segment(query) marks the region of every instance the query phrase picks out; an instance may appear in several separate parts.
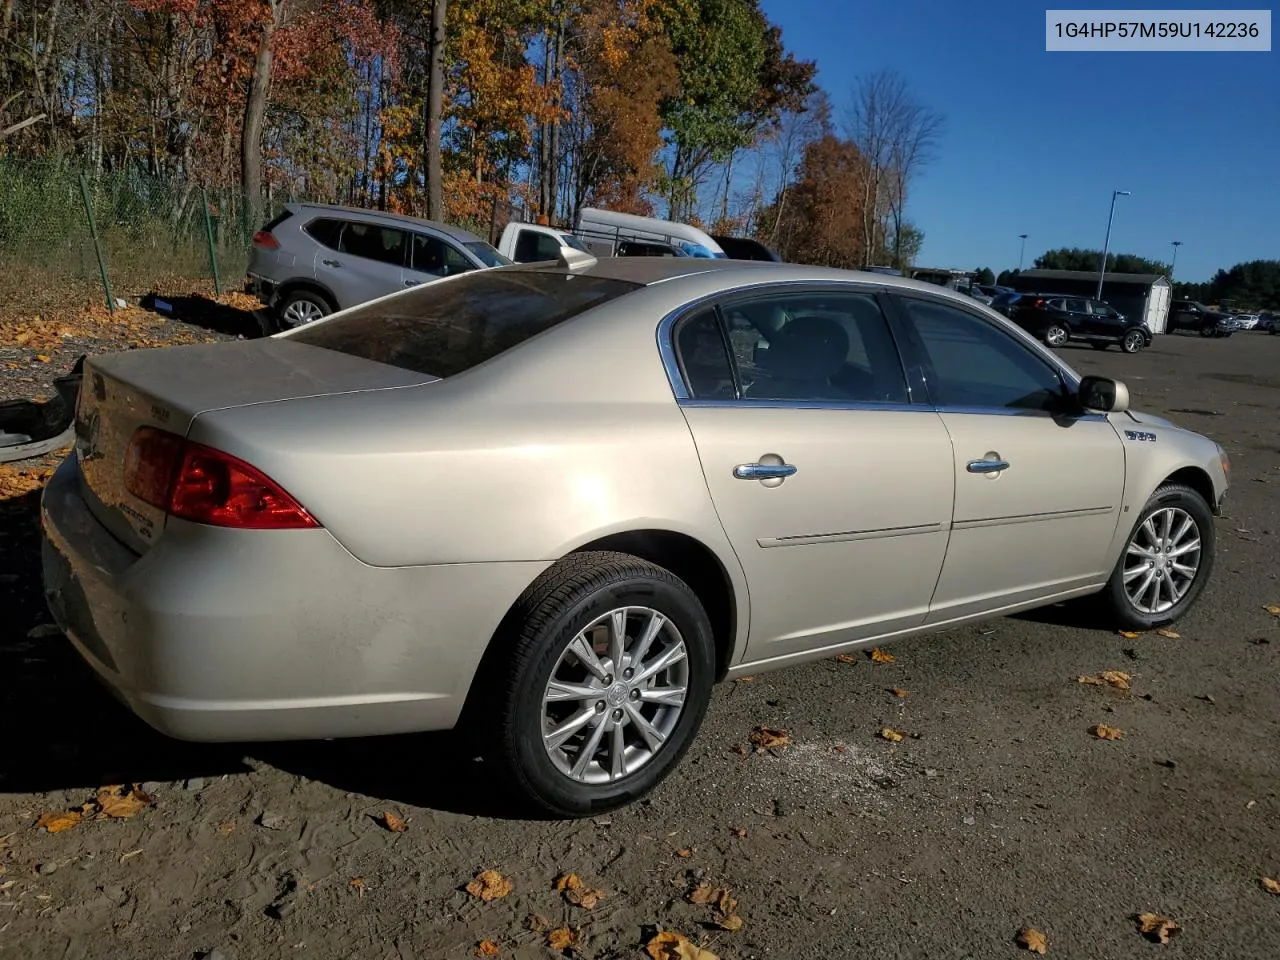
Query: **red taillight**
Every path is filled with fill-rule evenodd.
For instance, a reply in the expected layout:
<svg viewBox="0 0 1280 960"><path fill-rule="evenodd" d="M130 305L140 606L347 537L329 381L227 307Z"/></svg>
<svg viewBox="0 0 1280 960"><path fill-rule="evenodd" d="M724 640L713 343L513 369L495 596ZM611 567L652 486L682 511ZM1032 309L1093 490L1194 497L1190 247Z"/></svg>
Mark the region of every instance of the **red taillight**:
<svg viewBox="0 0 1280 960"><path fill-rule="evenodd" d="M1032 302L1031 307L1034 308L1039 308L1044 306L1046 302L1043 298L1037 298Z"/></svg>
<svg viewBox="0 0 1280 960"><path fill-rule="evenodd" d="M252 236L252 244L272 250L279 249L280 245L278 241L270 231L264 230L259 230Z"/></svg>
<svg viewBox="0 0 1280 960"><path fill-rule="evenodd" d="M243 529L287 529L316 528L321 525L280 486L251 465L229 454L154 428L142 427L135 432L125 456L125 486L131 494L177 518L205 524Z"/></svg>

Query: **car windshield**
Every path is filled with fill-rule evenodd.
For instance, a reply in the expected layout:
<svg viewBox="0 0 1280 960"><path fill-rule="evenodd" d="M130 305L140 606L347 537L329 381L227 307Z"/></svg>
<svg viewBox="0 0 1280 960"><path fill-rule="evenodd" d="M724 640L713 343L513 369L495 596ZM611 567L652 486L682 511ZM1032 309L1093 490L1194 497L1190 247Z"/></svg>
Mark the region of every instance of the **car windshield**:
<svg viewBox="0 0 1280 960"><path fill-rule="evenodd" d="M587 310L641 287L636 283L591 276L519 269L474 271L363 304L332 318L301 327L286 336L295 341L442 378L458 375Z"/></svg>
<svg viewBox="0 0 1280 960"><path fill-rule="evenodd" d="M481 241L471 241L465 243L466 248L486 265L491 267L509 265L513 262L488 243Z"/></svg>

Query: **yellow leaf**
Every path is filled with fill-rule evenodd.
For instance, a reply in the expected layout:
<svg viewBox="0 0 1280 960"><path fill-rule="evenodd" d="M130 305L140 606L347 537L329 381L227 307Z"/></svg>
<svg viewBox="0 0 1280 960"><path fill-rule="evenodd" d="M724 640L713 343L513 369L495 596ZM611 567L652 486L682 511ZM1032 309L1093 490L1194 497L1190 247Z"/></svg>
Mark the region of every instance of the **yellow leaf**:
<svg viewBox="0 0 1280 960"><path fill-rule="evenodd" d="M230 835L235 829L235 822L225 822L219 825L219 831L224 835Z"/></svg>
<svg viewBox="0 0 1280 960"><path fill-rule="evenodd" d="M556 878L554 882L554 888L563 893L565 900L571 904L588 910L593 909L605 895L603 891L587 887L575 873L565 873Z"/></svg>
<svg viewBox="0 0 1280 960"><path fill-rule="evenodd" d="M82 816L79 811L67 811L63 812L52 812L43 814L36 823L37 828L43 827L47 833L56 833L71 829L81 822Z"/></svg>
<svg viewBox="0 0 1280 960"><path fill-rule="evenodd" d="M890 663L895 662L896 657L876 646L870 651L869 656L872 661L878 663Z"/></svg>
<svg viewBox="0 0 1280 960"><path fill-rule="evenodd" d="M563 873L556 878L553 883L554 889L558 891L577 890L583 886L581 879L574 873Z"/></svg>
<svg viewBox="0 0 1280 960"><path fill-rule="evenodd" d="M549 931L546 937L546 942L547 946L554 950L558 950L562 951L575 943L577 939L577 933L566 927L561 927Z"/></svg>
<svg viewBox="0 0 1280 960"><path fill-rule="evenodd" d="M1280 617L1280 605L1264 605L1263 608L1269 614Z"/></svg>
<svg viewBox="0 0 1280 960"><path fill-rule="evenodd" d="M646 944L646 952L652 960L720 960L716 955L693 944L687 937L675 931L661 931Z"/></svg>
<svg viewBox="0 0 1280 960"><path fill-rule="evenodd" d="M839 654L834 659L838 662L847 664L856 662L856 658L852 655L848 654Z"/></svg>
<svg viewBox="0 0 1280 960"><path fill-rule="evenodd" d="M1137 917L1140 932L1150 940L1163 944L1169 943L1170 937L1181 933L1181 927L1170 918L1152 913L1143 913Z"/></svg>
<svg viewBox="0 0 1280 960"><path fill-rule="evenodd" d="M1180 634L1173 630L1165 628L1163 628L1156 631L1159 636L1169 639L1180 639Z"/></svg>
<svg viewBox="0 0 1280 960"><path fill-rule="evenodd" d="M99 788L95 801L101 811L101 816L109 818L129 818L135 816L151 802L151 797L142 792L136 785L130 788L112 786Z"/></svg>
<svg viewBox="0 0 1280 960"><path fill-rule="evenodd" d="M1035 928L1025 927L1018 931L1016 939L1018 945L1029 951L1044 955L1047 951L1048 942L1045 934Z"/></svg>
<svg viewBox="0 0 1280 960"><path fill-rule="evenodd" d="M886 728L880 729L879 736L883 739L890 742L901 742L904 738L904 734L891 728Z"/></svg>
<svg viewBox="0 0 1280 960"><path fill-rule="evenodd" d="M1123 729L1108 726L1103 724L1097 724L1090 728L1089 732L1099 739L1110 740L1119 740L1124 734Z"/></svg>
<svg viewBox="0 0 1280 960"><path fill-rule="evenodd" d="M1280 881L1270 877L1261 877L1261 886L1270 894L1280 895Z"/></svg>
<svg viewBox="0 0 1280 960"><path fill-rule="evenodd" d="M900 698L904 698L908 696L908 691L902 688L891 688L889 692L896 697Z"/></svg>
<svg viewBox="0 0 1280 960"><path fill-rule="evenodd" d="M1131 631L1120 630L1122 631L1118 631L1119 635L1127 639L1135 639L1139 637L1139 633Z"/></svg>
<svg viewBox="0 0 1280 960"><path fill-rule="evenodd" d="M399 833L408 831L408 827L404 820L391 811L384 811L381 821L385 828L390 831Z"/></svg>
<svg viewBox="0 0 1280 960"><path fill-rule="evenodd" d="M1123 690L1130 689L1131 676L1121 671L1108 670L1096 675L1085 675L1078 677L1078 683L1101 686L1108 685Z"/></svg>
<svg viewBox="0 0 1280 960"><path fill-rule="evenodd" d="M486 902L505 897L512 892L513 886L510 880L504 877L495 870L487 870L480 873L466 885L466 891L472 895Z"/></svg>
<svg viewBox="0 0 1280 960"><path fill-rule="evenodd" d="M365 890L365 884L362 877L354 877L349 880L349 885L352 889L356 890L359 896L363 897Z"/></svg>
<svg viewBox="0 0 1280 960"><path fill-rule="evenodd" d="M787 731L780 729L773 729L758 725L749 736L749 740L760 749L782 748L788 746L790 742Z"/></svg>
<svg viewBox="0 0 1280 960"><path fill-rule="evenodd" d="M688 858L692 856L693 852L691 848L681 848L676 851L675 855L680 858Z"/></svg>
<svg viewBox="0 0 1280 960"><path fill-rule="evenodd" d="M37 355L33 358L37 361L41 363L49 363L51 358L46 355Z"/></svg>
<svg viewBox="0 0 1280 960"><path fill-rule="evenodd" d="M499 955L499 947L497 943L490 939L480 940L475 949L475 956L480 957L495 957Z"/></svg>
<svg viewBox="0 0 1280 960"><path fill-rule="evenodd" d="M698 905L704 905L712 903L716 901L721 893L720 889L707 882L701 882L691 891L687 894L686 899L691 903Z"/></svg>
<svg viewBox="0 0 1280 960"><path fill-rule="evenodd" d="M714 921L714 925L721 929L731 932L739 930L743 925L742 917L736 914L731 914L718 919Z"/></svg>

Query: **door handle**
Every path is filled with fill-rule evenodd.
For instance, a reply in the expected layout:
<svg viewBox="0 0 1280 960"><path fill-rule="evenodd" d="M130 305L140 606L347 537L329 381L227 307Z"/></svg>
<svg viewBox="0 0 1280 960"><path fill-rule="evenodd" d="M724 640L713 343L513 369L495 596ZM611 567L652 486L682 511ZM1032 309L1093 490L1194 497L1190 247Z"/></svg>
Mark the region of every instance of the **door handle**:
<svg viewBox="0 0 1280 960"><path fill-rule="evenodd" d="M403 284L407 287L418 285L421 281L413 280L405 280Z"/></svg>
<svg viewBox="0 0 1280 960"><path fill-rule="evenodd" d="M322 259L322 264L327 266L336 267L340 267L342 266L341 262L336 260L330 259Z"/></svg>
<svg viewBox="0 0 1280 960"><path fill-rule="evenodd" d="M990 459L974 460L967 463L967 471L974 474L995 474L1003 471L1009 468L1009 462L998 458L996 459Z"/></svg>
<svg viewBox="0 0 1280 960"><path fill-rule="evenodd" d="M794 464L778 463L750 463L735 466L733 473L736 478L747 480L768 480L775 479L780 480L793 475L797 472L797 468Z"/></svg>

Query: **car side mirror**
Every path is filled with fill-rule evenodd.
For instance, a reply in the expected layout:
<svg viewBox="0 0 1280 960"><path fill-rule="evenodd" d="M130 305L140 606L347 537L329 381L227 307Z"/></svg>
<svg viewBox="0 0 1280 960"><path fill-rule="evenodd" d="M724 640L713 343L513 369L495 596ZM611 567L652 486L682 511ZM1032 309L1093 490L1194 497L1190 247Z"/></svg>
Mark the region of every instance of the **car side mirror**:
<svg viewBox="0 0 1280 960"><path fill-rule="evenodd" d="M1087 376L1081 380L1078 391L1078 398L1082 407L1092 412L1119 413L1127 410L1129 406L1129 391L1123 382L1103 377Z"/></svg>

